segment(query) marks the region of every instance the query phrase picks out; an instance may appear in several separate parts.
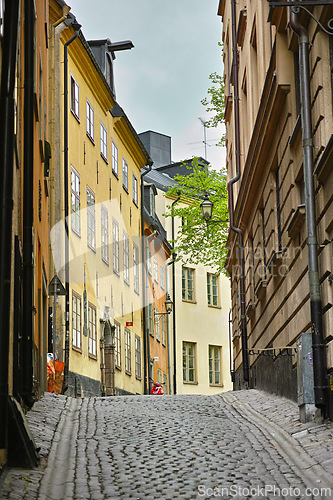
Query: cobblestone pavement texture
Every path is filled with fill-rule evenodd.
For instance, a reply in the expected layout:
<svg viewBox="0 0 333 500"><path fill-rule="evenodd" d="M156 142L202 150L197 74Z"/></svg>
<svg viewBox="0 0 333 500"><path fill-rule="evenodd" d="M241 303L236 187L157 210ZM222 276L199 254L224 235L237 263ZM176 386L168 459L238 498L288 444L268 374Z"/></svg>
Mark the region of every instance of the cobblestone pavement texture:
<svg viewBox="0 0 333 500"><path fill-rule="evenodd" d="M76 399L47 394L29 412L27 419L41 457L39 466L32 470L7 468L0 478L0 499L33 499L50 500L84 499L144 499L247 498L333 498L333 426L331 422L301 424L298 419L298 407L294 402L256 390L225 393L215 396L136 396Z"/></svg>

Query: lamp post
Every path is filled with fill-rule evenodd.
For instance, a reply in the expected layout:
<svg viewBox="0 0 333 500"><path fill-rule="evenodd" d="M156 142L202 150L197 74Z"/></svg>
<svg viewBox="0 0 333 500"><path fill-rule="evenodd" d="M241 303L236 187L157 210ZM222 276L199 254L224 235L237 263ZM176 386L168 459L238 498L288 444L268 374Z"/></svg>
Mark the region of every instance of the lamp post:
<svg viewBox="0 0 333 500"><path fill-rule="evenodd" d="M201 210L203 219L205 220L207 224L223 223L230 222L227 220L216 220L212 221L210 220L212 216L213 208L213 204L212 200L211 202L207 193L205 193L204 198L201 204L200 205Z"/></svg>
<svg viewBox="0 0 333 500"><path fill-rule="evenodd" d="M168 315L172 312L173 308L173 302L171 299L169 294L167 294L166 299L164 303L166 311L167 312L154 312L154 316L167 315Z"/></svg>

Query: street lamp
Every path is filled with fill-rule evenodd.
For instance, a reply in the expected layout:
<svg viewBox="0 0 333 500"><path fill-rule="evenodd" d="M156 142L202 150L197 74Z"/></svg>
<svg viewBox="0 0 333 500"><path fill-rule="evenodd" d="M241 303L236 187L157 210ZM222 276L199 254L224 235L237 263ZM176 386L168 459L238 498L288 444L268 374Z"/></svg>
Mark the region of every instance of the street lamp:
<svg viewBox="0 0 333 500"><path fill-rule="evenodd" d="M207 224L225 223L230 221L227 220L218 220L210 221L211 217L212 217L213 207L213 202L211 202L209 198L207 193L206 193L202 202L200 205L201 210L203 219L205 220Z"/></svg>
<svg viewBox="0 0 333 500"><path fill-rule="evenodd" d="M204 220L208 221L211 219L212 215L213 207L213 203L210 201L208 196L207 193L204 195L204 199L200 205L202 216L204 219Z"/></svg>
<svg viewBox="0 0 333 500"><path fill-rule="evenodd" d="M166 311L167 312L154 312L155 317L156 316L165 315L169 315L172 311L173 307L173 303L171 299L169 294L168 293L166 299L164 303Z"/></svg>

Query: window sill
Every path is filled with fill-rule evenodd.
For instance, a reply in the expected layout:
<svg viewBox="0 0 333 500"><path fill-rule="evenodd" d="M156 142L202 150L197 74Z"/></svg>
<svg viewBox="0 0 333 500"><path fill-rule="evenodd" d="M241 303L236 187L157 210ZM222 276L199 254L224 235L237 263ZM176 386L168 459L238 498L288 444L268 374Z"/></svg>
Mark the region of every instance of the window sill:
<svg viewBox="0 0 333 500"><path fill-rule="evenodd" d="M108 164L108 160L107 159L103 154L101 151L100 155L102 159L103 159L106 164Z"/></svg>
<svg viewBox="0 0 333 500"><path fill-rule="evenodd" d="M138 207L139 209L138 205L138 201L137 203L133 198L133 202L137 209Z"/></svg>
<svg viewBox="0 0 333 500"><path fill-rule="evenodd" d="M183 381L183 384L190 385L198 385L198 382Z"/></svg>
<svg viewBox="0 0 333 500"><path fill-rule="evenodd" d="M102 261L105 262L103 263L109 267L109 261L105 259L102 257Z"/></svg>
<svg viewBox="0 0 333 500"><path fill-rule="evenodd" d="M113 176L114 175L117 179L118 180L119 180L118 173L112 169Z"/></svg>
<svg viewBox="0 0 333 500"><path fill-rule="evenodd" d="M305 221L306 215L305 210L305 206L306 205L302 204L297 206L297 208L295 212L287 229L288 234L291 239L295 238L300 231Z"/></svg>
<svg viewBox="0 0 333 500"><path fill-rule="evenodd" d="M95 146L94 138L87 132L86 133L86 134L91 143Z"/></svg>
<svg viewBox="0 0 333 500"><path fill-rule="evenodd" d="M81 234L77 232L74 228L71 228L71 230L77 237L81 238Z"/></svg>
<svg viewBox="0 0 333 500"><path fill-rule="evenodd" d="M121 366L115 365L115 367L118 371L122 371L122 370Z"/></svg>
<svg viewBox="0 0 333 500"><path fill-rule="evenodd" d="M221 309L221 306L217 305L212 305L208 304L209 309L210 308L217 309Z"/></svg>
<svg viewBox="0 0 333 500"><path fill-rule="evenodd" d="M182 302L185 302L191 304L197 304L197 301L193 300L194 301L183 299L182 298Z"/></svg>
<svg viewBox="0 0 333 500"><path fill-rule="evenodd" d="M130 373L132 372L130 372L126 370L125 369L125 374L129 376L133 375Z"/></svg>
<svg viewBox="0 0 333 500"><path fill-rule="evenodd" d="M223 388L224 386L223 382L222 384L218 384L210 383L209 386L212 387L219 387Z"/></svg>
<svg viewBox="0 0 333 500"><path fill-rule="evenodd" d="M129 288L130 286L130 282L125 279L124 278L124 282Z"/></svg>
<svg viewBox="0 0 333 500"><path fill-rule="evenodd" d="M97 361L97 355L91 354L93 353L88 353L88 357L93 360Z"/></svg>
<svg viewBox="0 0 333 500"><path fill-rule="evenodd" d="M113 268L113 272L116 276L120 277L119 271L117 271L117 270Z"/></svg>
<svg viewBox="0 0 333 500"><path fill-rule="evenodd" d="M141 376L136 375L136 380L141 381L142 380Z"/></svg>
<svg viewBox="0 0 333 500"><path fill-rule="evenodd" d="M80 354L82 354L82 348L76 347L77 346L72 346L72 350L79 353Z"/></svg>
<svg viewBox="0 0 333 500"><path fill-rule="evenodd" d="M96 248L95 248L88 243L87 244L88 248L90 248L95 254L96 252Z"/></svg>
<svg viewBox="0 0 333 500"><path fill-rule="evenodd" d="M72 114L79 124L80 124L80 120L78 116L76 114L72 108L71 111Z"/></svg>
<svg viewBox="0 0 333 500"><path fill-rule="evenodd" d="M129 194L128 188L126 186L125 187L123 183L123 188L126 193Z"/></svg>

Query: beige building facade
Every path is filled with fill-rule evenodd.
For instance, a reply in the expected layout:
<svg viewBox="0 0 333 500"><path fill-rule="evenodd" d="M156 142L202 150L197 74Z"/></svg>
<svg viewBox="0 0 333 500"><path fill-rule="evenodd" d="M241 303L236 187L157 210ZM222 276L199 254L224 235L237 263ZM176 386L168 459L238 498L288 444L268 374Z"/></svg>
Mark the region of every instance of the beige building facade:
<svg viewBox="0 0 333 500"><path fill-rule="evenodd" d="M303 332L312 332L313 346L310 360L314 367L316 405L327 415L332 400L333 344L333 290L332 286L333 242L332 195L333 191L332 148L332 39L323 28L328 29L328 22L333 16L333 7L319 1L307 6L312 15L304 9L294 10L284 5L274 7L267 1L230 1L220 0L218 11L223 23L222 32L226 107L225 112L227 161L231 230L229 236L229 257L227 265L232 285L232 314L233 352L236 381L235 388L256 387L275 392L291 398L297 399L297 361L296 344ZM307 82L311 91L306 97ZM308 72L304 60L309 62Z"/></svg>

